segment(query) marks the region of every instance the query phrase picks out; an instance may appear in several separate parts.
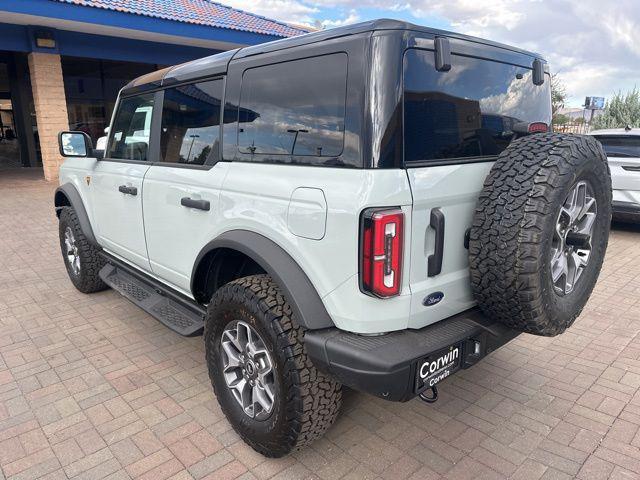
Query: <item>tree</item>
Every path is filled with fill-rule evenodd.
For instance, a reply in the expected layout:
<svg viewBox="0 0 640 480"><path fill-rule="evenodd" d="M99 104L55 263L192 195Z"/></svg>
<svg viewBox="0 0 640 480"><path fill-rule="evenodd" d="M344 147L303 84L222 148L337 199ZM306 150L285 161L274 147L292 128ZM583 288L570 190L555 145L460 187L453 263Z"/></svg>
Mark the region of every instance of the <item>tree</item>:
<svg viewBox="0 0 640 480"><path fill-rule="evenodd" d="M566 86L561 78L557 73L551 74L551 90L552 114L556 115L560 109L564 107L567 96Z"/></svg>
<svg viewBox="0 0 640 480"><path fill-rule="evenodd" d="M203 164L204 164L208 157L210 152L211 152L211 146L207 145L203 149L199 155L194 159L193 163L202 165Z"/></svg>
<svg viewBox="0 0 640 480"><path fill-rule="evenodd" d="M552 114L552 125L559 125L569 123L568 119L565 115L559 114L559 110L564 107L567 96L566 87L564 83L557 73L551 74L551 92Z"/></svg>
<svg viewBox="0 0 640 480"><path fill-rule="evenodd" d="M640 92L636 86L632 90L624 94L620 91L616 93L608 100L602 113L593 119L592 125L594 129L617 128L623 128L628 125L632 127L640 127Z"/></svg>

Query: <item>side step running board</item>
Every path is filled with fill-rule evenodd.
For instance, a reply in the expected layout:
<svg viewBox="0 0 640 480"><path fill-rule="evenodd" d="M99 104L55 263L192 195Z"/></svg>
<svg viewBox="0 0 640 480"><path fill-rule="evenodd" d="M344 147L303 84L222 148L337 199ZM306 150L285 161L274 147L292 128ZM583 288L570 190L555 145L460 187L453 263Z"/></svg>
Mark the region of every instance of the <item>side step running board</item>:
<svg viewBox="0 0 640 480"><path fill-rule="evenodd" d="M177 294L172 293L154 282L146 280L124 268L108 263L99 272L100 278L108 285L168 327L181 335L190 336L201 333L204 326L204 309L196 304L190 305L187 300L180 299Z"/></svg>

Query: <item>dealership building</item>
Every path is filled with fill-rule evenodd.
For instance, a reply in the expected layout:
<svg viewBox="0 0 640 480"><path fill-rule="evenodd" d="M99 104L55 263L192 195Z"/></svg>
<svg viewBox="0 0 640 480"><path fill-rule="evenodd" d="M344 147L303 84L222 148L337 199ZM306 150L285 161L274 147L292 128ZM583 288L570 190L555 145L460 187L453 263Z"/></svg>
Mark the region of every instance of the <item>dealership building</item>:
<svg viewBox="0 0 640 480"><path fill-rule="evenodd" d="M57 132L69 129L85 131L95 140L102 135L109 121L119 90L133 78L165 66L184 62L241 46L251 45L306 33L300 28L238 10L207 0L7 0L0 3L0 170L16 167L42 167L46 180L55 180L61 160L57 146Z"/></svg>

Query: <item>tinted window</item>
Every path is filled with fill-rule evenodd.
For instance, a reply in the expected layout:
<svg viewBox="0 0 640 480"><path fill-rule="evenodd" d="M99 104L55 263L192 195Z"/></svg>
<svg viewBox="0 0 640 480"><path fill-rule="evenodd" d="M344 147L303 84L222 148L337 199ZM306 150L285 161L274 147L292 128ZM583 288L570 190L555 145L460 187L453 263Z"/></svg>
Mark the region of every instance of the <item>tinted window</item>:
<svg viewBox="0 0 640 480"><path fill-rule="evenodd" d="M113 130L106 156L107 158L142 161L146 161L148 153L154 98L154 94L147 94L138 96L121 99L113 125Z"/></svg>
<svg viewBox="0 0 640 480"><path fill-rule="evenodd" d="M162 114L160 144L161 142L161 162L201 165L210 157L217 158L219 149L219 138L220 110L223 80L210 81L181 86L165 90Z"/></svg>
<svg viewBox="0 0 640 480"><path fill-rule="evenodd" d="M239 112L239 148L242 153L277 155L314 156L323 157L340 155L343 148L347 69L347 54L333 54L325 56L293 61L249 69L243 75Z"/></svg>
<svg viewBox="0 0 640 480"><path fill-rule="evenodd" d="M626 135L628 136L596 136L603 146L604 149L607 156L616 157L636 157L640 158L640 136Z"/></svg>
<svg viewBox="0 0 640 480"><path fill-rule="evenodd" d="M542 86L533 85L531 69L492 61L453 55L451 71L439 72L435 69L433 52L411 49L406 52L404 60L404 116L405 162L498 155L516 136L526 134L530 123L541 122L549 125L551 120L550 83L548 77Z"/></svg>

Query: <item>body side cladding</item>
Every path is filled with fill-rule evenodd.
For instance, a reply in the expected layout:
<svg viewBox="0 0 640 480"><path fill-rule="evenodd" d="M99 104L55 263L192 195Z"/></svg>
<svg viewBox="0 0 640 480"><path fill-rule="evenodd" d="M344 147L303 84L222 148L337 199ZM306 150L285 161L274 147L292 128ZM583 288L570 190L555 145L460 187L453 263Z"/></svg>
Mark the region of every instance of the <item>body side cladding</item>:
<svg viewBox="0 0 640 480"><path fill-rule="evenodd" d="M209 253L218 249L228 249L235 250L251 258L280 285L291 306L294 314L300 325L307 329L312 330L334 327L334 323L327 312L321 299L312 283L304 272L285 250L271 240L264 236L247 230L233 230L222 234L203 248L196 259L191 276L191 290L194 294L198 289L193 279L202 277L197 275L202 259Z"/></svg>
<svg viewBox="0 0 640 480"><path fill-rule="evenodd" d="M59 216L61 207L70 206L75 210L82 230L86 238L92 245L99 246L97 242L94 234L82 199L78 191L74 185L70 183L65 183L56 189L54 197L54 202L57 216Z"/></svg>

